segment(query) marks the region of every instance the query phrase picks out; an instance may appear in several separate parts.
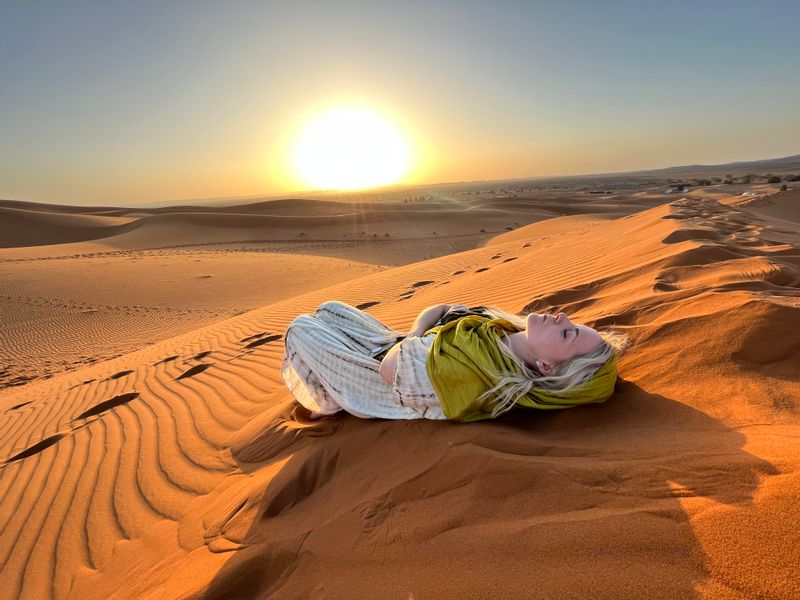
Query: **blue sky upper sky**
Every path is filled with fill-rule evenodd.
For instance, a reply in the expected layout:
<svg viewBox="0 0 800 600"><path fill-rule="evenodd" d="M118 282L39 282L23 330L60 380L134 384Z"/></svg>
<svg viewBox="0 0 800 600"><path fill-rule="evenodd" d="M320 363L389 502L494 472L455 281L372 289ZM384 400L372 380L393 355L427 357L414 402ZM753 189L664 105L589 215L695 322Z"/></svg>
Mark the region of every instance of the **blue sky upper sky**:
<svg viewBox="0 0 800 600"><path fill-rule="evenodd" d="M602 172L775 157L800 153L799 2L676 1L584 2L295 2L30 2L2 2L0 14L0 198L83 204L111 203L135 205L176 199L281 193L304 188L291 172L290 151L305 123L326 106L351 100L376 107L412 139L418 161L408 183L453 181Z"/></svg>

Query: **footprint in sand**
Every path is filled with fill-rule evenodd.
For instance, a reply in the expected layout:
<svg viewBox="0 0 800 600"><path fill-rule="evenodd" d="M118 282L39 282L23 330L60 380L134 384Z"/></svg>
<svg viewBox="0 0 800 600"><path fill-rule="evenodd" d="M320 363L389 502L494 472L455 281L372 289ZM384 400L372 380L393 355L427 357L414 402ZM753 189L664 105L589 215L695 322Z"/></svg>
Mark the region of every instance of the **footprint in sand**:
<svg viewBox="0 0 800 600"><path fill-rule="evenodd" d="M95 381L95 379L87 379L80 383L75 384L69 388L67 390L71 390L82 385L85 385L91 383ZM88 362L95 362L96 359L91 359L93 360L87 361Z"/></svg>
<svg viewBox="0 0 800 600"><path fill-rule="evenodd" d="M526 248L531 246L532 244L529 242L525 243L522 247L522 248Z"/></svg>
<svg viewBox="0 0 800 600"><path fill-rule="evenodd" d="M679 289L677 285L670 283L661 281L656 283L653 287L653 292L663 292L674 291Z"/></svg>
<svg viewBox="0 0 800 600"><path fill-rule="evenodd" d="M55 444L68 434L65 432L61 432L45 438L35 444L16 454L10 457L4 461L4 465L29 457L38 453Z"/></svg>
<svg viewBox="0 0 800 600"><path fill-rule="evenodd" d="M125 370L114 374L108 377L105 381L108 381L118 379L127 375L134 372L131 370Z"/></svg>
<svg viewBox="0 0 800 600"><path fill-rule="evenodd" d="M254 348L260 346L269 342L277 340L283 337L279 334L274 334L276 335L271 335L251 342L246 345L245 348Z"/></svg>
<svg viewBox="0 0 800 600"><path fill-rule="evenodd" d="M213 365L209 363L203 363L192 367L174 379L178 380L192 377L204 371Z"/></svg>
<svg viewBox="0 0 800 600"><path fill-rule="evenodd" d="M3 466L16 461L24 459L39 453L60 441L62 439L87 424L86 422L72 427L70 431L62 431L45 438L25 449L11 456L3 462ZM73 418L71 422L84 420L131 401L139 396L139 392L131 392L119 395L98 404ZM17 406L23 406L31 402L26 402Z"/></svg>
<svg viewBox="0 0 800 600"><path fill-rule="evenodd" d="M428 285L434 283L434 281L432 280L424 280L422 281L416 282L411 285L411 287L416 288Z"/></svg>
<svg viewBox="0 0 800 600"><path fill-rule="evenodd" d="M488 271L489 269L489 267L485 267L476 270L475 273L479 273L481 272Z"/></svg>
<svg viewBox="0 0 800 600"><path fill-rule="evenodd" d="M655 283L653 287L653 291L658 292L664 292L679 290L679 285L676 284L676 278L674 274L665 273L660 275L655 278Z"/></svg>
<svg viewBox="0 0 800 600"><path fill-rule="evenodd" d="M459 270L455 272L451 275L459 275L465 273L465 271L463 270Z"/></svg>
<svg viewBox="0 0 800 600"><path fill-rule="evenodd" d="M11 411L16 410L27 405L32 403L32 401L27 401L29 402L24 402L13 406L6 410L5 412L7 413Z"/></svg>
<svg viewBox="0 0 800 600"><path fill-rule="evenodd" d="M241 343L247 342L260 337L267 335L267 332L260 332L247 337L240 340Z"/></svg>
<svg viewBox="0 0 800 600"><path fill-rule="evenodd" d="M517 260L518 257L511 257L509 258L508 258L501 262L506 263L516 260Z"/></svg>
<svg viewBox="0 0 800 600"><path fill-rule="evenodd" d="M192 357L193 359L198 360L202 359L213 353L213 351L208 350L210 351L203 351Z"/></svg>
<svg viewBox="0 0 800 600"><path fill-rule="evenodd" d="M497 259L501 257L503 255L501 254L497 254L489 258L492 259Z"/></svg>
<svg viewBox="0 0 800 600"><path fill-rule="evenodd" d="M172 355L174 356L169 356L162 359L153 365L155 366L156 365L165 363L173 361L180 357L178 356L180 355Z"/></svg>
<svg viewBox="0 0 800 600"><path fill-rule="evenodd" d="M368 301L370 302L366 302L356 305L355 308L362 310L380 304L380 301Z"/></svg>
<svg viewBox="0 0 800 600"><path fill-rule="evenodd" d="M105 401L101 402L87 410L81 413L72 419L73 422L78 420L85 419L92 416L98 415L106 411L129 402L139 396L139 392L131 392L122 394Z"/></svg>

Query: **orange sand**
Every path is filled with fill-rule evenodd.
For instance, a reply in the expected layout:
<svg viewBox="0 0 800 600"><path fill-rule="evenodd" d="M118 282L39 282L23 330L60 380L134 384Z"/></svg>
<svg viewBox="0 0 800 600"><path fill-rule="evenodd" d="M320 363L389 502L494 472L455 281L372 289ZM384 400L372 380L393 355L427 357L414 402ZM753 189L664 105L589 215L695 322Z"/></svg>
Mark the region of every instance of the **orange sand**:
<svg viewBox="0 0 800 600"><path fill-rule="evenodd" d="M303 228L308 238L324 240L304 256L274 241L243 244L242 240L279 239L296 244L298 232L263 223L252 232L250 217L161 214L142 216L12 208L17 246L0 251L3 360L16 365L0 395L0 591L8 598L635 598L800 598L800 417L800 238L797 221L798 191L747 204L735 198L691 198L618 212L586 208L583 216L540 222L557 214L533 210L523 222L517 207L458 210L444 218L395 212L344 222L321 214ZM292 400L279 375L285 328L295 316L330 298L360 305L392 327L408 328L419 310L436 303L492 304L516 311L550 304L595 327L614 326L630 335L634 345L621 361L618 391L606 404L556 412L519 411L491 423L369 421L345 416L312 421ZM43 361L77 348L94 363L48 377ZM367 228L366 224L406 241L343 242ZM213 227L214 217L237 221Z"/></svg>

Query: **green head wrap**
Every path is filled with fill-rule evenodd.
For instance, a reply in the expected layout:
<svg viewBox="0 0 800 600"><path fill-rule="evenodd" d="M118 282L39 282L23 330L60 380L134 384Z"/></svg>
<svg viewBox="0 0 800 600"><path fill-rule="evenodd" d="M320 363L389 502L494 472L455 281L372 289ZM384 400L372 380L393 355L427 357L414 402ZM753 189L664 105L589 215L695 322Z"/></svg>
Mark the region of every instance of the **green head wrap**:
<svg viewBox="0 0 800 600"><path fill-rule="evenodd" d="M493 373L521 373L520 368L498 347L505 332L516 332L522 330L506 319L492 319L476 316L466 316L452 322L432 328L425 333L436 333L426 364L426 371L441 402L444 414L450 419L461 421L473 421L491 418L496 401L492 399L478 403L478 397L496 385L498 380ZM612 395L617 375L616 357L612 356L589 380L566 391L552 391L533 387L527 394L516 401L518 405L541 409L563 409L583 404L604 402Z"/></svg>

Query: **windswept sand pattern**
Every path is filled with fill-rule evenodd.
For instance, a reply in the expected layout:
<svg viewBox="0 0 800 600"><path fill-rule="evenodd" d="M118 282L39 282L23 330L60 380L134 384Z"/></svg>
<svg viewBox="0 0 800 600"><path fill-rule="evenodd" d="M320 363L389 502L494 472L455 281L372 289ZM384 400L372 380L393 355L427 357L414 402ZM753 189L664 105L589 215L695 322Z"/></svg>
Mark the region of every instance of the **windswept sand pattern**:
<svg viewBox="0 0 800 600"><path fill-rule="evenodd" d="M534 574L521 557L537 556L539 593L556 598L565 588L588 595L600 588L610 597L750 597L792 597L800 593L792 571L800 556L792 523L797 521L798 424L797 336L783 335L800 321L798 237L738 208L712 201L682 200L601 224L522 243L522 238L376 273L263 306L114 358L0 393L0 589L17 598L109 597L228 598L235 589L252 596L370 598L378 586L389 596L472 596L482 583L503 584L508 597L527 597ZM632 335L635 350L621 359L622 382L607 404L568 411L519 412L495 422L475 424L371 421L345 417L312 421L292 400L279 375L285 329L292 319L330 299L373 304L366 309L391 327L407 330L417 313L430 304L464 302L520 310L548 306L565 310L578 321L616 326ZM784 547L786 561L779 565L763 552L764 544ZM770 532L767 542L742 530Z"/></svg>
<svg viewBox="0 0 800 600"><path fill-rule="evenodd" d="M254 258L237 252L229 256L184 254L180 260L166 258L156 260L149 257L109 259L104 255L89 262L73 260L46 266L4 260L0 252L0 305L3 317L0 327L0 387L14 386L123 354L158 340L165 339L291 295L293 290L301 291L379 271L380 267L327 258L313 260L323 273L312 281L302 275L302 268L309 266L309 257L264 255ZM125 278L116 277L121 272L128 274ZM231 286L238 292L230 294Z"/></svg>

